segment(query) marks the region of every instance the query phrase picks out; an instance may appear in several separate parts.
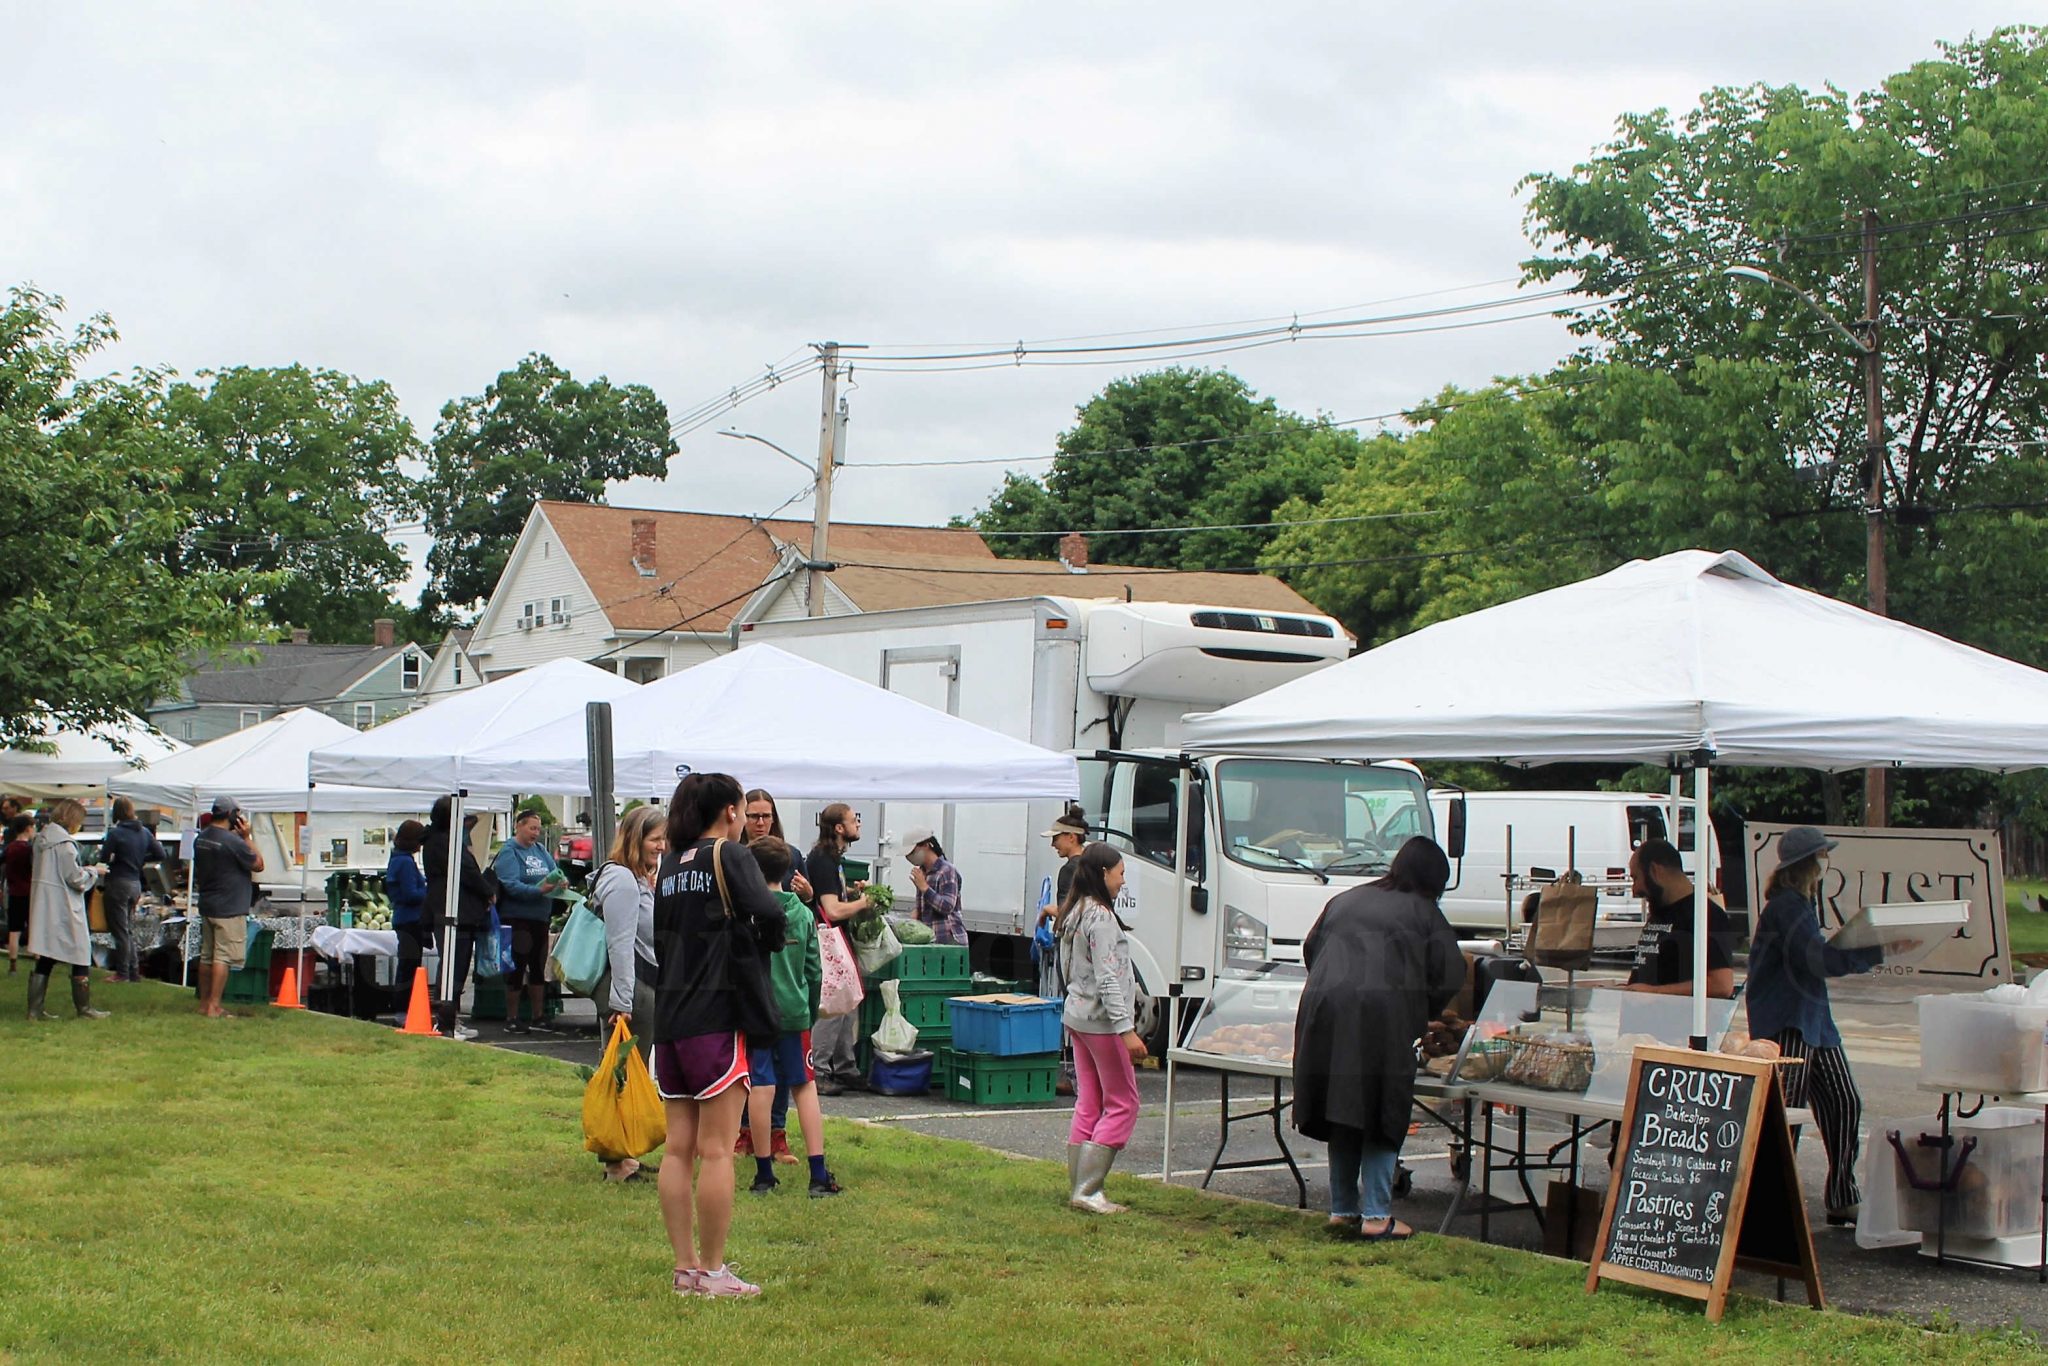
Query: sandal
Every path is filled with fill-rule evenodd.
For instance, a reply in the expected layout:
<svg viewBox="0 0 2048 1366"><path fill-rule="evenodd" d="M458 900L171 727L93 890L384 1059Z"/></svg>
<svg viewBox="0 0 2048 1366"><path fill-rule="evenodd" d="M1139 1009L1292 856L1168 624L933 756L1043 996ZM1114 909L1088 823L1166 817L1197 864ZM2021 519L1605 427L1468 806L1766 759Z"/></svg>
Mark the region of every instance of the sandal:
<svg viewBox="0 0 2048 1366"><path fill-rule="evenodd" d="M1361 1221L1356 1217L1331 1217L1326 1220L1324 1227L1325 1233L1334 1238L1343 1239L1358 1239L1361 1235Z"/></svg>
<svg viewBox="0 0 2048 1366"><path fill-rule="evenodd" d="M1377 1233L1366 1231L1361 1223L1359 1236L1362 1241L1374 1242L1381 1241L1404 1241L1414 1236L1414 1229L1403 1225L1397 1220L1390 1217L1386 1221L1386 1227Z"/></svg>

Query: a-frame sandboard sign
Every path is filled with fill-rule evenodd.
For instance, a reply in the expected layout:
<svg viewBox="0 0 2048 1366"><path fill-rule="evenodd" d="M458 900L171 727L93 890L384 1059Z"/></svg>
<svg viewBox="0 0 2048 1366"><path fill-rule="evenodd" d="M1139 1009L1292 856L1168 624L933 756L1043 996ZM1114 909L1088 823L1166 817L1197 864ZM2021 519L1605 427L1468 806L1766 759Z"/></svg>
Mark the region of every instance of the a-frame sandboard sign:
<svg viewBox="0 0 2048 1366"><path fill-rule="evenodd" d="M1815 1309L1824 1303L1784 1105L1772 1061L1646 1045L1632 1056L1620 1142L1588 1273L1589 1294L1606 1278L1705 1300L1708 1321L1720 1321L1736 1266L1803 1282Z"/></svg>

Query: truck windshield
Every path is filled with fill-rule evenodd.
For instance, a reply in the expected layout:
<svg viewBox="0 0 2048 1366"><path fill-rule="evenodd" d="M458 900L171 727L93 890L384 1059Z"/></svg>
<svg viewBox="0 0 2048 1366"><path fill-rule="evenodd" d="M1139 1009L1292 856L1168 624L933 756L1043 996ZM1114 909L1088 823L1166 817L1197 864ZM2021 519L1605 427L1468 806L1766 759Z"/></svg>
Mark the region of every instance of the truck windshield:
<svg viewBox="0 0 2048 1366"><path fill-rule="evenodd" d="M1414 835L1434 835L1420 776L1405 769L1301 760L1231 759L1217 764L1217 784L1224 843L1229 857L1242 864L1269 869L1306 868L1321 872L1373 875L1384 871L1403 842Z"/></svg>

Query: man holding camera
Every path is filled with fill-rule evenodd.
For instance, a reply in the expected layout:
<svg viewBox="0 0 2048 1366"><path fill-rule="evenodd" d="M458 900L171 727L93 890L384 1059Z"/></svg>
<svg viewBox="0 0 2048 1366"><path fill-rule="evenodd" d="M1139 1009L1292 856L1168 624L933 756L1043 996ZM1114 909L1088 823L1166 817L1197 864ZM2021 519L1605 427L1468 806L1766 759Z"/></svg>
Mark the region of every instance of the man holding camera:
<svg viewBox="0 0 2048 1366"><path fill-rule="evenodd" d="M235 798L219 797L212 803L211 822L195 838L193 885L202 925L199 977L200 1013L209 1018L231 1018L220 1005L230 971L242 968L246 951L248 918L254 899L254 874L264 870L265 863L250 841L251 827Z"/></svg>

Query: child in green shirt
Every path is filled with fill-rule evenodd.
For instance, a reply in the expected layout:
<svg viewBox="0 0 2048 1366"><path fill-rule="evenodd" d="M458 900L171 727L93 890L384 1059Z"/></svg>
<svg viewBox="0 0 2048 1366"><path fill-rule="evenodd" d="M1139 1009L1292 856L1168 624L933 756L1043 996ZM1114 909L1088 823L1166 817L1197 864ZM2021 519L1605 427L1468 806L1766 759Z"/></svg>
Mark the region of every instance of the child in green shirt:
<svg viewBox="0 0 2048 1366"><path fill-rule="evenodd" d="M749 1048L750 1081L749 1121L758 1173L750 1192L765 1195L777 1188L771 1142L771 1110L777 1084L791 1088L810 1167L809 1194L814 1198L834 1196L843 1190L825 1165L821 1108L810 1058L810 1032L817 1015L823 975L816 920L793 892L775 892L788 912L785 945L770 958L770 980L782 1031L770 1046ZM792 865L793 854L785 842L769 835L747 845L770 888L779 886Z"/></svg>

